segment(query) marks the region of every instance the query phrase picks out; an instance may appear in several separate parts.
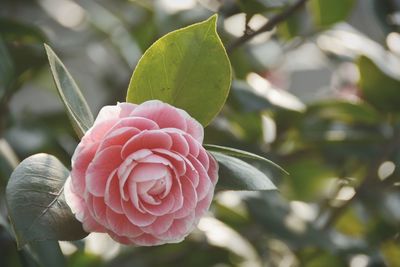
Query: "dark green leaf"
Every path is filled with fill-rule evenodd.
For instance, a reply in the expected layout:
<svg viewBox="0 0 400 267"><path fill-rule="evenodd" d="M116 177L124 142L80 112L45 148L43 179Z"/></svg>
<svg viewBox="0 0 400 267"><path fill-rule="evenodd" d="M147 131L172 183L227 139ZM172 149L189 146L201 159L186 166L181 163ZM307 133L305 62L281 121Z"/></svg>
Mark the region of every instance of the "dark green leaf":
<svg viewBox="0 0 400 267"><path fill-rule="evenodd" d="M217 152L210 152L215 158L219 164L219 180L217 186L218 190L240 190L247 191L270 190L276 190L277 188L267 176L263 173L251 165L239 159Z"/></svg>
<svg viewBox="0 0 400 267"><path fill-rule="evenodd" d="M225 102L229 92L231 77L231 71L229 59L216 31L216 16L212 16L210 19L170 33L156 41L145 53L137 65L130 82L127 97L127 102L140 103L152 99L158 99L185 110L205 126L218 114Z"/></svg>
<svg viewBox="0 0 400 267"><path fill-rule="evenodd" d="M14 78L15 72L14 65L12 59L6 46L1 37L0 39L0 100L2 99L6 92L9 89Z"/></svg>
<svg viewBox="0 0 400 267"><path fill-rule="evenodd" d="M278 169L287 174L288 174L282 167L270 160L255 154L245 151L233 148L216 145L209 144L205 144L204 146L208 151L212 151L235 157L244 158L261 161L262 163L266 164L266 167L271 167L271 166Z"/></svg>
<svg viewBox="0 0 400 267"><path fill-rule="evenodd" d="M31 43L42 43L46 41L45 34L37 27L31 25L33 24L26 24L16 20L12 20L7 18L0 18L0 32L6 41L19 42L26 44Z"/></svg>
<svg viewBox="0 0 400 267"><path fill-rule="evenodd" d="M340 100L331 100L329 101L325 101L319 102L309 106L307 109L307 116L317 115L321 118L335 120L343 121L349 123L364 123L371 124L378 123L381 119L378 112L371 106L364 102L359 102L357 103Z"/></svg>
<svg viewBox="0 0 400 267"><path fill-rule="evenodd" d="M49 46L45 44L45 47L47 54L53 77L61 99L65 106L68 115L79 137L82 137L87 130L92 126L93 122L93 116L81 92L76 83L64 65L54 52Z"/></svg>
<svg viewBox="0 0 400 267"><path fill-rule="evenodd" d="M53 156L46 154L36 154L24 160L14 171L11 176L6 189L6 198L9 215L15 232L18 245L20 247L27 243L32 241L53 240L74 240L83 238L87 235L82 229L81 224L75 218L65 200L63 192L65 181L69 175L68 170Z"/></svg>
<svg viewBox="0 0 400 267"><path fill-rule="evenodd" d="M318 158L314 156L307 155L307 157L303 157L299 159L293 163L287 164L287 168L291 175L287 180L287 182L290 186L289 185L291 195L287 196L295 199L305 201L311 201L312 199L321 198L330 187L332 187L332 178L336 174Z"/></svg>
<svg viewBox="0 0 400 267"><path fill-rule="evenodd" d="M327 27L337 22L346 20L352 10L355 0L338 0L334 1L330 0L310 0L310 6L316 25L322 27Z"/></svg>
<svg viewBox="0 0 400 267"><path fill-rule="evenodd" d="M267 11L271 11L272 10L281 8L288 4L289 1L285 0L238 0L237 2L241 10L247 14L252 15Z"/></svg>
<svg viewBox="0 0 400 267"><path fill-rule="evenodd" d="M262 96L258 95L252 91L250 85L243 81L235 80L232 85L231 93L234 104L238 105L239 110L246 112L259 111L273 108L273 104L269 100Z"/></svg>
<svg viewBox="0 0 400 267"><path fill-rule="evenodd" d="M18 159L15 153L12 148L6 140L2 138L0 138L0 188L3 189L3 185L5 187L6 182L10 176L13 170L18 164Z"/></svg>
<svg viewBox="0 0 400 267"><path fill-rule="evenodd" d="M382 64L378 65L370 59L364 56L363 56L358 60L358 64L360 73L360 87L363 93L363 97L371 104L384 111L400 111L400 77L396 76L388 67Z"/></svg>
<svg viewBox="0 0 400 267"><path fill-rule="evenodd" d="M315 221L306 221L296 214L287 199L276 191L271 192L256 194L247 193L241 194L248 209L249 215L249 219L263 227L266 233L282 241L289 246L295 248L302 248L300 251L308 251L304 248L317 248L330 251L336 250L336 251L345 249L349 251L361 251L366 248L365 242L359 240L355 240L339 234L335 232L321 230L320 225Z"/></svg>
<svg viewBox="0 0 400 267"><path fill-rule="evenodd" d="M52 267L56 266L58 267L62 267L66 266L65 258L63 254L57 241L42 241L38 242L33 242L26 246L26 249L30 256L42 267Z"/></svg>

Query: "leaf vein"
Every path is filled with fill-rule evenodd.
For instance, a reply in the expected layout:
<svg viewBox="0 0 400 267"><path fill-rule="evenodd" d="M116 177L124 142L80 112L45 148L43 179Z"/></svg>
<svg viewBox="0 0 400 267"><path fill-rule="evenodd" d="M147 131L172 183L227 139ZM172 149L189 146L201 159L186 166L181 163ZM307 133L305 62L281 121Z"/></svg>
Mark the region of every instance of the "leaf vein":
<svg viewBox="0 0 400 267"><path fill-rule="evenodd" d="M41 214L40 215L36 217L28 227L26 230L28 233L30 230L36 222L38 220L42 217L49 211L50 216L54 219L54 217L51 213L50 207L51 208L58 200L58 199L63 191L64 189L64 184L56 195L56 197L46 206L42 206L46 208L41 212Z"/></svg>
<svg viewBox="0 0 400 267"><path fill-rule="evenodd" d="M191 67L190 65L188 72L187 70L188 75L184 75L184 77L181 81L179 85L178 85L174 95L173 96L172 102L175 103L175 102L179 96L179 95L183 88L190 74L198 61L199 58L204 47L204 42L206 39L213 25L211 22L207 29L200 44L199 45L200 48L199 48L197 53L195 57L191 62L192 62Z"/></svg>

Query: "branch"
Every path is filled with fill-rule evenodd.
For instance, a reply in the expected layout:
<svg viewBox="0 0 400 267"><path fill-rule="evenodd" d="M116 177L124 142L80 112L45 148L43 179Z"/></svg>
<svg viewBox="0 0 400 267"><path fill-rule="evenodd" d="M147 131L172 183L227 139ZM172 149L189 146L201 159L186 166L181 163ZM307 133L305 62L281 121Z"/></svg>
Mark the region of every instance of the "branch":
<svg viewBox="0 0 400 267"><path fill-rule="evenodd" d="M306 0L298 0L296 3L282 11L281 13L277 14L268 20L268 22L261 27L261 28L257 30L252 32L246 31L243 36L233 41L227 48L228 53L230 53L235 49L255 37L255 36L264 32L270 31L276 26L287 19L289 17L295 12L303 6L308 1Z"/></svg>

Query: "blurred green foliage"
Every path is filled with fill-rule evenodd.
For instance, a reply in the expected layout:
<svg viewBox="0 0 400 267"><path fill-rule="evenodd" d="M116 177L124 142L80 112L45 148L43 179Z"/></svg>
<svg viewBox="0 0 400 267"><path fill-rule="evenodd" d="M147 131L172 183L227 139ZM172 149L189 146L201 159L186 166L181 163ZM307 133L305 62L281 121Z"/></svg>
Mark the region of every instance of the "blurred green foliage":
<svg viewBox="0 0 400 267"><path fill-rule="evenodd" d="M2 0L0 5L0 266L54 266L55 260L68 267L91 266L369 266L400 266L400 104L400 50L397 15L400 9L400 2L396 0L346 1L311 0L268 35L261 35L233 51L229 56L233 65L234 79L227 104L213 123L206 128L205 143L230 146L265 156L287 169L291 175L284 175L278 170L265 169L255 161L248 161L273 179L280 192L217 192L210 214L215 220L202 220L198 229L182 243L157 247L120 247L110 241L101 250L92 245L90 238L68 244L72 251L61 245L66 261L56 247L38 242L18 252L7 218L4 202L5 184L18 161L38 152L53 154L67 166L78 140L56 95L43 46L44 41L56 50L80 85L94 115L104 105L124 100L132 71L144 50L165 33L205 19L215 11L219 13L218 31L226 46L246 29L255 30L261 17L270 17L291 5L295 1L219 1L103 0L99 1L47 0Z"/></svg>

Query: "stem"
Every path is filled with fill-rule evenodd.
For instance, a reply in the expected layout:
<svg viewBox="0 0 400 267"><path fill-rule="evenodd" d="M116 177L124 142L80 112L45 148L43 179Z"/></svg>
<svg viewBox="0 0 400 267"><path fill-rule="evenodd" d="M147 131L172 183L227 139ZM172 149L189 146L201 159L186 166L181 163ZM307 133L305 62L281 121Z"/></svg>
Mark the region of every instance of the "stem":
<svg viewBox="0 0 400 267"><path fill-rule="evenodd" d="M304 5L307 1L308 0L298 0L297 2L285 9L280 13L277 14L268 20L268 22L261 27L261 28L257 30L252 32L246 31L243 36L233 41L227 48L228 53L230 53L237 48L261 33L269 31L279 24L284 21Z"/></svg>

